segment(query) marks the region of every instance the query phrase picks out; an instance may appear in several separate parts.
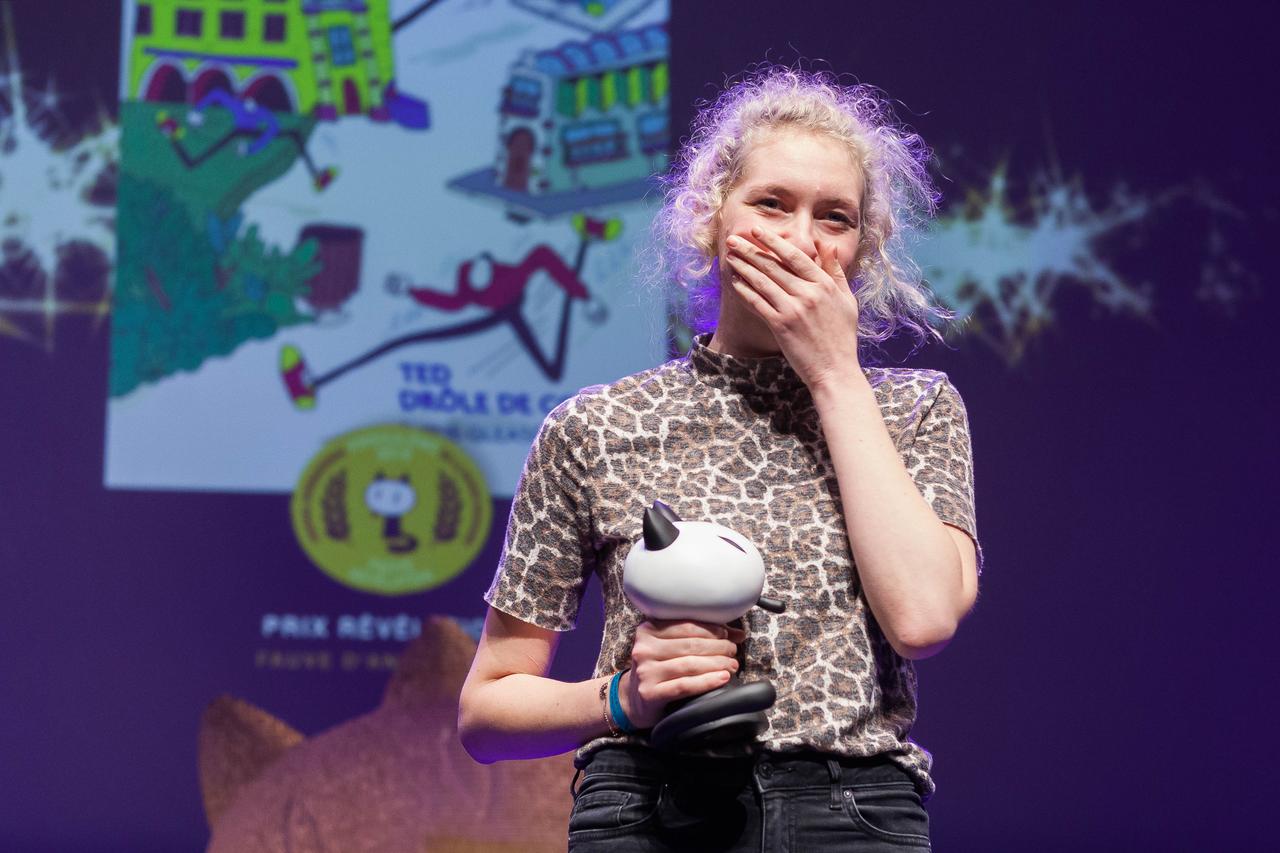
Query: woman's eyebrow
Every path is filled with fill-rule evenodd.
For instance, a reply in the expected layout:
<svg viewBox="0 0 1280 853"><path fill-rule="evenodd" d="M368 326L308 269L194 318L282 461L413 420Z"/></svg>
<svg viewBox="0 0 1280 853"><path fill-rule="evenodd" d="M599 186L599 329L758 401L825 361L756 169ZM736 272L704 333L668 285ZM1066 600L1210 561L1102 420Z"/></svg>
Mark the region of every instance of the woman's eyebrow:
<svg viewBox="0 0 1280 853"><path fill-rule="evenodd" d="M859 212L859 206L857 202L841 196L831 196L818 199L818 205L824 206L848 208L854 212Z"/></svg>
<svg viewBox="0 0 1280 853"><path fill-rule="evenodd" d="M755 194L759 193L789 197L793 195L784 185L773 184L767 185L749 185L747 189L747 195Z"/></svg>
<svg viewBox="0 0 1280 853"><path fill-rule="evenodd" d="M785 186L777 184L770 184L761 186L748 186L748 194L763 193L789 198L794 197L794 193ZM819 205L849 208L855 212L860 212L859 206L855 201L839 196L823 197L818 200Z"/></svg>

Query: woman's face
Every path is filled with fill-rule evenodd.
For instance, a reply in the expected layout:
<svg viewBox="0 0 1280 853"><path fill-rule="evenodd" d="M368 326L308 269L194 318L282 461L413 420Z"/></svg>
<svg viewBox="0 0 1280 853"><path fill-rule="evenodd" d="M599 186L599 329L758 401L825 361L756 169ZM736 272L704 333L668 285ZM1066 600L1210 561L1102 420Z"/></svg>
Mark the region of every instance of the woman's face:
<svg viewBox="0 0 1280 853"><path fill-rule="evenodd" d="M830 138L800 129L784 128L771 130L748 151L740 181L729 192L719 212L716 243L720 271L731 269L725 261L727 236L736 235L759 245L760 241L751 236L751 228L758 226L776 233L818 262L818 244L834 249L846 276L852 280L861 231L861 201L864 189L861 171L844 145ZM731 293L733 289L724 287L721 294Z"/></svg>

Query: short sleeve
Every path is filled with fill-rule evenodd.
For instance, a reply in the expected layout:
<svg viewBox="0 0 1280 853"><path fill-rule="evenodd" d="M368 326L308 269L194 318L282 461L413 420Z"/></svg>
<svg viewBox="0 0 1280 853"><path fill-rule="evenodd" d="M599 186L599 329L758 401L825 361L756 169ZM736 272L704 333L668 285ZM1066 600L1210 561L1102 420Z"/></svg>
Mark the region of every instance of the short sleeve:
<svg viewBox="0 0 1280 853"><path fill-rule="evenodd" d="M534 440L514 495L504 542L495 576L483 599L495 609L548 630L565 631L574 629L587 580L594 567L589 500L584 466L580 455L586 442L586 430L581 420L573 415L571 398L549 414Z"/></svg>
<svg viewBox="0 0 1280 853"><path fill-rule="evenodd" d="M932 396L932 402L925 401L926 408L906 457L907 469L922 494L941 521L961 529L973 539L977 551L979 575L983 567L983 552L977 535L974 502L973 460L968 416L963 400L946 375L939 372L937 381L930 386L925 398Z"/></svg>

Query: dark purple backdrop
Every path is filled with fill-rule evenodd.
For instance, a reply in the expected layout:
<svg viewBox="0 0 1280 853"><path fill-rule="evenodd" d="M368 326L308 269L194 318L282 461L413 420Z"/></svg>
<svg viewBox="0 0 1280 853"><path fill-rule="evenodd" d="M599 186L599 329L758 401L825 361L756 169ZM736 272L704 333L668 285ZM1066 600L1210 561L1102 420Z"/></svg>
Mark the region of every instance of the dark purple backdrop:
<svg viewBox="0 0 1280 853"><path fill-rule="evenodd" d="M927 349L911 363L947 370L967 401L973 428L979 527L989 561L979 605L945 653L921 664L921 717L915 736L935 754L939 792L930 804L937 850L1202 850L1267 848L1277 689L1269 650L1277 584L1268 486L1276 482L1270 250L1277 225L1271 45L1261 18L1229 3L1197 8L1192 19L1166 5L1120 12L1103 3L975 9L962 5L718 2L677 0L673 14L673 125L687 128L694 101L752 61L808 56L877 84L906 106L902 113L941 153L948 198L1003 159L1012 183L1053 159L1103 198L1118 181L1151 194L1176 186L1208 186L1238 209L1229 251L1257 276L1233 314L1194 297L1208 227L1202 209L1172 207L1140 246L1116 247L1121 273L1156 285L1154 323L1113 316L1076 290L1056 301L1056 321L1014 369L979 345ZM207 838L196 779L195 732L202 706L223 691L247 698L310 734L371 708L385 676L262 672L251 666L257 621L266 610L479 615L495 548L458 580L438 592L391 601L341 588L308 565L289 531L287 497L107 492L101 481L108 334L85 321L63 324L53 354L0 338L0 792L0 848L7 850L181 850L201 848ZM113 94L118 12L108 3L23 4L14 8L21 49L30 74L97 79L103 99ZM586 675L600 623L594 602L557 662L565 676Z"/></svg>

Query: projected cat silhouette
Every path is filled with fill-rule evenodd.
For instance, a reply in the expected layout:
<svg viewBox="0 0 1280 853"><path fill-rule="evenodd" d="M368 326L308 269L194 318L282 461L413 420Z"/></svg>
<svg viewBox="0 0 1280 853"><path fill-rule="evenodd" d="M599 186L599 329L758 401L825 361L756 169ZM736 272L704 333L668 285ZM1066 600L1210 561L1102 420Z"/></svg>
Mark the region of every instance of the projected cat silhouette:
<svg viewBox="0 0 1280 853"><path fill-rule="evenodd" d="M436 616L425 622L422 635L407 647L377 709L308 739L282 721L244 701L225 696L211 703L200 722L198 759L201 790L211 834L210 853L260 853L286 851L384 851L526 853L563 850L570 806L571 755L478 765L461 749L456 732L457 699L476 647L473 639L452 619Z"/></svg>

